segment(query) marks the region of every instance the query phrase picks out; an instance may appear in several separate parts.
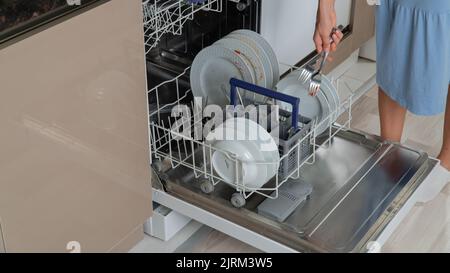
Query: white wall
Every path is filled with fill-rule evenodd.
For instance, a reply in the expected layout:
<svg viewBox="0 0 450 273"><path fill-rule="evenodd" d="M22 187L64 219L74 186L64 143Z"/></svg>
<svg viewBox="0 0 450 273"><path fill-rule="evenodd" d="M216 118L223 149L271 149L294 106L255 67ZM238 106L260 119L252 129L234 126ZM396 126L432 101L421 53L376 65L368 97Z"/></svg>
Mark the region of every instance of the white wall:
<svg viewBox="0 0 450 273"><path fill-rule="evenodd" d="M262 0L262 14L261 33L271 44L274 48L280 62L294 64L304 58L310 53L314 51L314 44L312 40L316 16L318 0ZM352 0L336 0L336 8L338 20L338 25L342 25L346 26L350 24L351 10L351 6Z"/></svg>

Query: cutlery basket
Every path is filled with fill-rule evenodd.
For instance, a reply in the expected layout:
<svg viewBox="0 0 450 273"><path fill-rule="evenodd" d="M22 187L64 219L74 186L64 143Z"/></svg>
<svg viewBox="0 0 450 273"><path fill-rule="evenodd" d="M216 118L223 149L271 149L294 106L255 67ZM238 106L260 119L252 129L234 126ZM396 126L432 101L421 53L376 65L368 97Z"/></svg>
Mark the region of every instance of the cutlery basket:
<svg viewBox="0 0 450 273"><path fill-rule="evenodd" d="M281 157L279 171L279 177L283 180L288 177L301 166L302 163L311 155L312 151L311 140L306 138L313 136L310 133L312 128L314 128L314 121L301 116L299 116L299 130L291 136L289 132L291 127L285 122L280 123L280 127L279 150ZM283 115L282 111L280 109L280 115Z"/></svg>
<svg viewBox="0 0 450 273"><path fill-rule="evenodd" d="M236 105L237 88L241 88L248 91L260 94L267 97L286 102L292 104L293 113L279 109L280 118L278 144L280 155L280 164L278 174L278 179L284 180L290 177L299 169L302 164L312 154L312 150L311 142L313 135L311 131L314 126L314 121L305 117L299 116L299 109L300 99L280 93L236 79L230 80L231 90L231 100L232 104ZM270 124L270 112L269 112L267 124Z"/></svg>

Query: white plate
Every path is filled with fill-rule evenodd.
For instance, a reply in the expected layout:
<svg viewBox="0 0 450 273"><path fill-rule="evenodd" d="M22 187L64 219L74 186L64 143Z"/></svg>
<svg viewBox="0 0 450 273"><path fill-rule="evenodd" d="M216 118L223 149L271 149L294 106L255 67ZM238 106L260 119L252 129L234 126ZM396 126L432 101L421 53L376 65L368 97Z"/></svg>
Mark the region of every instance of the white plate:
<svg viewBox="0 0 450 273"><path fill-rule="evenodd" d="M340 106L340 99L336 89L329 79L325 76L322 76L322 82L321 91L326 97L329 102L330 106L330 113L335 113L331 119L331 123L334 123L338 117L339 114L337 110ZM300 76L300 71L296 71L286 77L295 77L298 79Z"/></svg>
<svg viewBox="0 0 450 273"><path fill-rule="evenodd" d="M323 92L320 92L315 96L318 97L321 102L322 106L322 111L323 109L321 120L317 123L316 130L316 135L319 135L327 131L334 122L333 117L329 117L332 113L333 102L332 101L330 102L327 97Z"/></svg>
<svg viewBox="0 0 450 273"><path fill-rule="evenodd" d="M248 65L242 56L237 55L233 50L220 46L215 46L213 45L202 50L195 58L191 68L190 77L191 87L194 97L203 97L205 104L215 104L224 107L230 104L230 86L229 82L231 78L235 78L249 82L253 82L252 72Z"/></svg>
<svg viewBox="0 0 450 273"><path fill-rule="evenodd" d="M316 95L317 99L320 101L322 108L322 113L320 117L316 123L316 134L319 135L323 133L328 130L331 125L335 121L334 117L330 116L336 108L337 106L335 103L334 99L327 90L326 85L323 85L320 92ZM298 76L293 74L286 77L287 78L294 78L298 80ZM300 83L306 91L307 89L303 83Z"/></svg>
<svg viewBox="0 0 450 273"><path fill-rule="evenodd" d="M322 76L322 81L324 85L321 89L329 98L328 100L334 102L334 105L333 112L335 112L335 116L333 118L332 122L334 123L340 114L338 109L340 108L340 100L339 95L336 89L330 80L325 76Z"/></svg>
<svg viewBox="0 0 450 273"><path fill-rule="evenodd" d="M237 30L232 32L232 34L241 34L247 36L258 44L268 56L271 63L273 74L273 83L272 87L276 86L280 78L280 72L279 63L276 55L272 47L267 41L265 38L264 38L259 34L253 31L244 29L240 29L242 30Z"/></svg>
<svg viewBox="0 0 450 273"><path fill-rule="evenodd" d="M243 42L237 39L230 37L226 37L216 42L215 45L220 45L233 50L236 54L244 56L248 60L251 67L255 73L255 80L256 78L255 84L263 87L267 87L266 78L263 65L260 59L253 49Z"/></svg>
<svg viewBox="0 0 450 273"><path fill-rule="evenodd" d="M327 97L329 101L333 102L332 106L332 110L333 112L340 107L340 99L336 89L332 83L327 76L323 75L322 78L323 85L321 87L321 91L324 92ZM295 72L294 72L298 77L300 76L300 72L299 71Z"/></svg>
<svg viewBox="0 0 450 273"><path fill-rule="evenodd" d="M264 86L267 88L272 89L274 86L274 80L272 64L268 55L262 47L262 46L258 45L254 40L243 34L233 33L232 33L225 37L236 39L250 47L255 53L258 57L262 65L262 68L264 72L265 79L266 81Z"/></svg>
<svg viewBox="0 0 450 273"><path fill-rule="evenodd" d="M325 122L321 124L322 120L329 116L331 112L331 106L328 100L325 95L320 91L317 96L314 97L309 95L309 93L305 85L300 82L295 74L291 74L286 77L279 82L277 86L277 91L285 94L300 98L300 102L299 111L300 115L316 121L316 125L321 125L316 127L316 133L321 134L326 131L329 127L329 122ZM290 105L284 102L277 102L282 110L293 111Z"/></svg>
<svg viewBox="0 0 450 273"><path fill-rule="evenodd" d="M227 37L217 41L214 45L221 46L232 50L238 55L244 59L253 75L253 80L251 83L261 86L266 87L266 78L263 66L259 58L255 52L249 46L242 42L236 39ZM246 92L247 97L257 101L262 101L265 97L252 92Z"/></svg>
<svg viewBox="0 0 450 273"><path fill-rule="evenodd" d="M300 99L300 103L299 112L302 116L312 119L318 119L322 117L322 105L318 97L310 96L306 88L294 77L287 77L280 81L277 86L277 91L281 93L296 97ZM280 101L278 101L279 108L287 111L292 112L292 107L290 104Z"/></svg>

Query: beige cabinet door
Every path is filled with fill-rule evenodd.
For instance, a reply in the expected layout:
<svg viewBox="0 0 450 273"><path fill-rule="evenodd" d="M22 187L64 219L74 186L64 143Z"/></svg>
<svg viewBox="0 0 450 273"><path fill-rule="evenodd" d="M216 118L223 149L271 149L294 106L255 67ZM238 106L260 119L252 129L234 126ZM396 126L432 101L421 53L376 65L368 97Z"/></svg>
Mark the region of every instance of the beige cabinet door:
<svg viewBox="0 0 450 273"><path fill-rule="evenodd" d="M107 2L23 39L7 45L0 49L0 212L3 222L2 229L9 252L65 252L80 247L82 252L125 250L142 235L142 223L151 215L151 179L150 174L146 77L143 37L141 0L112 0Z"/></svg>
<svg viewBox="0 0 450 273"><path fill-rule="evenodd" d="M6 248L5 244L4 239L2 228L2 221L0 216L0 253L6 253Z"/></svg>
<svg viewBox="0 0 450 273"><path fill-rule="evenodd" d="M333 53L333 57L334 61L328 63L326 70L330 71L345 60L356 50L369 40L375 35L375 6L367 4L367 1L353 0L352 6L352 10L350 30L348 34L342 42L337 51ZM338 5L340 1L336 1L336 5Z"/></svg>

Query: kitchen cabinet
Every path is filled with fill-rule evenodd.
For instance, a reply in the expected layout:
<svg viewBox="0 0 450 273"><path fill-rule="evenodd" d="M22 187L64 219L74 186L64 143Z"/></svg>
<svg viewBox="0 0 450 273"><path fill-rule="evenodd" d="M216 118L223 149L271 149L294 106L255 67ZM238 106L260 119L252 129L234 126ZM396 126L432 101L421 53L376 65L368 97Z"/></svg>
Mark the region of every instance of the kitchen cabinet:
<svg viewBox="0 0 450 273"><path fill-rule="evenodd" d="M143 237L143 223L151 214L151 181L149 153L147 92L144 55L141 0L111 0L78 12L19 38L0 45L0 114L1 133L0 138L0 213L2 219L2 230L8 252L65 252L78 244L83 252L125 251Z"/></svg>
<svg viewBox="0 0 450 273"><path fill-rule="evenodd" d="M333 53L333 62L327 64L325 71L328 72L344 61L353 53L361 47L372 38L375 36L375 6L367 4L367 2L354 0L352 3L351 21L349 30L335 53Z"/></svg>
<svg viewBox="0 0 450 273"><path fill-rule="evenodd" d="M61 18L78 10L83 9L91 5L95 5L107 0L84 0L74 4L73 1L64 1L58 0L50 2L46 0L23 1L11 0L4 0L0 2L0 43L13 39L23 34L28 33L32 30L51 22L58 18Z"/></svg>

